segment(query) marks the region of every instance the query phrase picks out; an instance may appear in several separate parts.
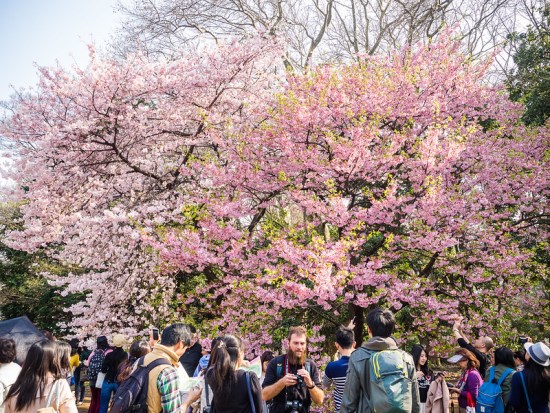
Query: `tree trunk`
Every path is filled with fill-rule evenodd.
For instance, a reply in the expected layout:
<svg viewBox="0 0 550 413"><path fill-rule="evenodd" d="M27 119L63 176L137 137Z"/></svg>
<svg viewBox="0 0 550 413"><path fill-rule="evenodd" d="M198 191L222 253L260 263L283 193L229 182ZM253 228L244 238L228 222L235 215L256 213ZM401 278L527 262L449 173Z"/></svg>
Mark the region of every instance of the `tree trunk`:
<svg viewBox="0 0 550 413"><path fill-rule="evenodd" d="M354 330L356 345L357 347L361 346L363 341L363 337L365 330L364 325L365 327L364 309L358 305L350 303L349 305L350 313L354 318L355 325Z"/></svg>

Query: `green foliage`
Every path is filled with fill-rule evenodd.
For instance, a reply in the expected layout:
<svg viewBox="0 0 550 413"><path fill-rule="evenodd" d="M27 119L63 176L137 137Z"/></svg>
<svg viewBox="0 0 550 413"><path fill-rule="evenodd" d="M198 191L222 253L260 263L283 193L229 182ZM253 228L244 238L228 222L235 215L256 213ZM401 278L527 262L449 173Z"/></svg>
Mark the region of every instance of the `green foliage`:
<svg viewBox="0 0 550 413"><path fill-rule="evenodd" d="M534 299L537 294L543 296L543 302L546 303L550 302L550 246L547 240L534 243L531 247L533 258L528 264L526 271L531 274L531 288L524 292L528 300ZM540 308L540 313L530 314L526 312L518 314L511 314L509 321L512 327L523 335L531 337L535 341L547 340L550 335L550 327L548 315L548 308ZM517 342L517 336L511 338L512 343Z"/></svg>
<svg viewBox="0 0 550 413"><path fill-rule="evenodd" d="M42 274L43 272L66 273L68 269L39 253L31 254L11 248L2 241L6 231L19 229L19 212L18 207L10 204L0 204L0 316L3 320L26 315L38 328L51 331L58 336L62 336L69 332L61 326L70 321L71 315L64 310L83 299L84 294L75 294L62 296L59 288L49 285L47 280Z"/></svg>
<svg viewBox="0 0 550 413"><path fill-rule="evenodd" d="M543 125L550 115L550 4L541 13L541 21L529 27L525 33L515 33L508 38L515 46L516 52L513 57L516 67L509 79L508 85L512 100L525 104L525 112L522 119L528 125Z"/></svg>

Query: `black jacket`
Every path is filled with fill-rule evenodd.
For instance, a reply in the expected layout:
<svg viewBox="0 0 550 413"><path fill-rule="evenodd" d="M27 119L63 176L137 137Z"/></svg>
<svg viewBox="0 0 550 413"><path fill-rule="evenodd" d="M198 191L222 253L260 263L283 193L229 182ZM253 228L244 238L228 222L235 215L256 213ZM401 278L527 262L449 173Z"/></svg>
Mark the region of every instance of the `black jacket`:
<svg viewBox="0 0 550 413"><path fill-rule="evenodd" d="M124 360L128 359L128 353L121 348L117 346L113 351L106 355L102 365L101 372L106 373L105 380L109 382L115 382L118 371L118 367Z"/></svg>
<svg viewBox="0 0 550 413"><path fill-rule="evenodd" d="M479 362L480 366L478 370L481 376L484 377L488 368L491 365L490 360L487 355L481 352L471 344L466 342L463 338L459 338L458 341L459 346L466 349L470 351L475 355Z"/></svg>
<svg viewBox="0 0 550 413"><path fill-rule="evenodd" d="M236 379L227 390L227 394L218 394L214 393L211 405L211 413L251 413L252 411L246 380L246 372L242 370L236 370ZM252 397L256 413L262 413L262 392L259 380L255 373L250 373Z"/></svg>
<svg viewBox="0 0 550 413"><path fill-rule="evenodd" d="M184 354L180 357L179 361L182 366L186 371L190 378L192 377L202 355L202 347L197 341L195 344L186 350Z"/></svg>

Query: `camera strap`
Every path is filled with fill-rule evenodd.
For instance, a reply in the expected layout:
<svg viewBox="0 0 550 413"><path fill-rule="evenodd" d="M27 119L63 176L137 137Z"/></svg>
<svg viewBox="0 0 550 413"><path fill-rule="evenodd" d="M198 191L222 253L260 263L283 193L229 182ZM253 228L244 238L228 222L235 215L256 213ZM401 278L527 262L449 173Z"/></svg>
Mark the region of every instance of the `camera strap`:
<svg viewBox="0 0 550 413"><path fill-rule="evenodd" d="M285 355L284 358L284 363L283 361L284 367L283 376L284 376L288 373L292 373L291 369L290 368L288 357L288 355ZM305 365L302 365L301 368L305 368ZM309 374L309 371L308 372Z"/></svg>

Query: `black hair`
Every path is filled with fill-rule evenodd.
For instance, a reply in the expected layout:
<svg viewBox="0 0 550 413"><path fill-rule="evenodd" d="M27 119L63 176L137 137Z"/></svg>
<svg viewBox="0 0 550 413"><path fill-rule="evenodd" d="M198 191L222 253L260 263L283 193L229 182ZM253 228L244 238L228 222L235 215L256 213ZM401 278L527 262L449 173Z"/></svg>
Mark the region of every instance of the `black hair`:
<svg viewBox="0 0 550 413"><path fill-rule="evenodd" d="M271 361L274 357L274 353L268 349L261 354L260 359L260 360L262 367L264 363L267 362Z"/></svg>
<svg viewBox="0 0 550 413"><path fill-rule="evenodd" d="M354 333L352 329L346 327L340 326L336 332L336 343L337 343L344 349L351 349L355 340Z"/></svg>
<svg viewBox="0 0 550 413"><path fill-rule="evenodd" d="M7 395L6 400L12 397L16 397L15 410L20 411L24 410L32 405L38 396L44 394L46 383L50 375L53 375L55 380L66 378L61 368L58 364L58 347L54 341L48 340L42 340L35 343L30 347L17 380L11 387Z"/></svg>
<svg viewBox="0 0 550 413"><path fill-rule="evenodd" d="M526 359L525 357L526 351L524 350L519 350L514 352L513 357L519 359L523 365L524 364L526 363Z"/></svg>
<svg viewBox="0 0 550 413"><path fill-rule="evenodd" d="M148 341L141 339L143 340L138 340L134 341L130 347L129 352L129 357L130 359L134 359L134 361L147 354L151 351L151 348Z"/></svg>
<svg viewBox="0 0 550 413"><path fill-rule="evenodd" d="M9 363L13 362L16 358L17 353L16 348L16 344L14 340L10 338L0 338L0 363Z"/></svg>
<svg viewBox="0 0 550 413"><path fill-rule="evenodd" d="M419 362L422 352L425 352L427 357L427 353L425 349L422 345L416 344L418 345L413 345L411 349L411 354L413 358L414 362L415 369L417 369L419 365ZM428 358L423 366L420 366L420 371L422 371L423 372L425 376L431 376L431 370L429 369L428 362Z"/></svg>
<svg viewBox="0 0 550 413"><path fill-rule="evenodd" d="M550 382L550 378L544 366L537 363L531 358L525 363L523 372L528 393L532 396L537 395L543 395L545 405L549 400Z"/></svg>
<svg viewBox="0 0 550 413"><path fill-rule="evenodd" d="M395 318L393 314L390 310L379 308L375 308L368 313L367 318L367 324L372 333L373 337L376 336L384 338L388 338L393 334L395 327L396 323Z"/></svg>
<svg viewBox="0 0 550 413"><path fill-rule="evenodd" d="M140 358L144 356L150 352L151 348L148 341L144 340L135 340L131 345L129 351L129 358L123 361L119 366L117 371L117 375L116 379L119 383L127 379L130 375L132 371L134 363Z"/></svg>
<svg viewBox="0 0 550 413"><path fill-rule="evenodd" d="M512 350L506 347L499 347L494 352L494 359L495 365L501 364L507 367L515 369L516 367L514 359L514 354Z"/></svg>
<svg viewBox="0 0 550 413"><path fill-rule="evenodd" d="M106 336L98 336L96 340L97 349L100 349L105 350L109 348L109 345L108 340Z"/></svg>
<svg viewBox="0 0 550 413"><path fill-rule="evenodd" d="M219 343L221 339L221 337L217 337L213 339L211 343L211 350L209 360L206 368L204 371L205 373L207 369L211 367L213 358L212 355L212 353L214 349Z"/></svg>
<svg viewBox="0 0 550 413"><path fill-rule="evenodd" d="M71 347L71 357L76 354L80 354L82 351L82 349L79 344L80 344L78 339L76 338L74 338L70 340L69 343Z"/></svg>
<svg viewBox="0 0 550 413"><path fill-rule="evenodd" d="M188 325L181 323L174 323L165 328L162 332L161 337L160 344L166 346L175 346L179 342L183 342L185 347L189 347L191 342L192 336L191 331Z"/></svg>
<svg viewBox="0 0 550 413"><path fill-rule="evenodd" d="M240 339L232 335L223 335L216 344L212 346L212 350L210 358L210 365L205 374L206 383L210 386L220 403L227 402L231 396L228 391L236 380L236 376L237 364L244 349Z"/></svg>

